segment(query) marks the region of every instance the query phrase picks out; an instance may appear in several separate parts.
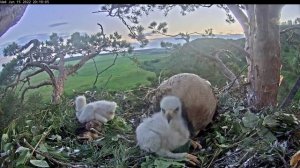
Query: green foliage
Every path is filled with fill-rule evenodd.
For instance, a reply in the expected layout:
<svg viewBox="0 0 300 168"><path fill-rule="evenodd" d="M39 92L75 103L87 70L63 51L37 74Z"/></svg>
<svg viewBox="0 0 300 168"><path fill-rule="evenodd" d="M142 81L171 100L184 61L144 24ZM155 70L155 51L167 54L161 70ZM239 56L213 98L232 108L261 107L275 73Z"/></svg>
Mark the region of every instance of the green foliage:
<svg viewBox="0 0 300 168"><path fill-rule="evenodd" d="M286 97L296 81L300 74L299 68L300 62L300 31L295 29L293 33L293 31L282 34L281 35L281 60L282 64L281 75L283 75L283 80L279 90L279 94L278 99L280 103L285 97ZM298 92L294 98L294 100L299 101L300 97L300 92ZM281 29L285 29L290 27L287 25L281 25Z"/></svg>
<svg viewBox="0 0 300 168"><path fill-rule="evenodd" d="M2 133L2 130L14 119L22 115L23 114L22 110L19 110L22 108L22 104L21 103L19 98L18 100L18 96L13 92L9 92L11 91L5 93L5 95L3 91L1 91L0 108L0 133Z"/></svg>
<svg viewBox="0 0 300 168"><path fill-rule="evenodd" d="M30 94L26 100L22 103L16 92L10 91L6 91L8 92L1 91L0 93L2 97L0 100L0 131L2 134L3 129L7 127L9 123L15 119L22 118L26 113L31 112L29 113L34 113L36 112L43 107L44 107L43 100L43 99L40 94Z"/></svg>
<svg viewBox="0 0 300 168"><path fill-rule="evenodd" d="M34 165L38 165L41 167L45 167L49 164L45 160L45 158L39 155L32 155L32 152L30 148L26 143L27 142L33 146L38 145L36 150L43 152L49 152L49 153L53 158L57 158L61 160L65 159L64 153L58 152L56 148L51 146L52 143L64 144L64 140L55 138L52 137L56 136L57 137L64 136L73 130L75 122L74 121L73 111L71 111L69 106L66 105L56 106L53 105L41 106L42 102L35 99L29 104L27 101L24 106L29 106L30 110L27 111L21 116L9 124L9 125L3 132L2 139L1 144L1 151L8 153L9 155L2 160L3 166L7 165L20 166L24 166L29 162ZM62 131L66 132L63 134L59 135L56 133L62 133ZM23 108L18 110L19 112L27 108ZM48 139L48 141L44 143L43 139ZM67 128L65 124L68 124ZM52 156L53 153L57 153L55 154ZM61 128L65 128L64 130ZM48 134L50 134L48 138Z"/></svg>
<svg viewBox="0 0 300 168"><path fill-rule="evenodd" d="M230 166L259 167L266 166L285 167L287 162L285 159L289 159L292 154L296 151L300 144L297 141L296 133L300 130L299 126L300 122L293 114L288 113L288 111L281 111L277 109L266 109L256 113L247 108L242 101L228 94L219 96L220 101L218 110L219 114L209 129L202 134L205 138L204 143L206 147L199 155L203 162L202 166L207 166L212 163L216 167Z"/></svg>
<svg viewBox="0 0 300 168"><path fill-rule="evenodd" d="M168 167L177 168L181 168L185 167L185 164L181 162L180 161L180 160L169 159L159 157L151 156L147 156L146 155L145 160L141 165L141 168L151 168L155 167L160 168L170 168ZM183 160L181 160L181 161L185 161Z"/></svg>
<svg viewBox="0 0 300 168"><path fill-rule="evenodd" d="M15 55L20 48L20 46L16 43L14 42L8 45L8 46L3 49L3 55L6 56L11 56Z"/></svg>
<svg viewBox="0 0 300 168"><path fill-rule="evenodd" d="M9 63L7 63L2 65L3 67L2 71L0 73L0 86L2 85L6 85L12 83L15 79L17 71L18 64L18 60L16 59L11 60Z"/></svg>
<svg viewBox="0 0 300 168"><path fill-rule="evenodd" d="M69 42L73 44L73 46L77 49L85 49L83 50L87 49L87 43L88 43L90 39L88 35L87 34L83 35L79 35L81 34L78 32L76 32L72 34L70 39Z"/></svg>

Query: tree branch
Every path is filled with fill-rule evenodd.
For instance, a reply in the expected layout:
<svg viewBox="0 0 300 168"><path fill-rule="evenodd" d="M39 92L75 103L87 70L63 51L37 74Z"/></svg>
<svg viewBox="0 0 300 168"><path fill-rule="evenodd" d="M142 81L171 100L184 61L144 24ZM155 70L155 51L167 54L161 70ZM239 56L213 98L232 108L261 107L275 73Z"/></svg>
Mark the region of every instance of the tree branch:
<svg viewBox="0 0 300 168"><path fill-rule="evenodd" d="M20 82L18 81L23 81L25 85L25 83L28 81L28 77L29 78L42 72L43 72L43 69L39 69L41 70L38 70L28 75L27 75L23 78L18 80L11 84L6 87L7 88L14 87Z"/></svg>
<svg viewBox="0 0 300 168"><path fill-rule="evenodd" d="M280 31L280 34L283 34L293 30L299 29L300 31L300 26L298 25L294 25L294 26L284 29Z"/></svg>
<svg viewBox="0 0 300 168"><path fill-rule="evenodd" d="M202 36L204 35L198 32L187 33L183 34L185 33L180 33L173 35L168 34L155 30L152 32L155 33L166 36L171 37L175 37L176 40L181 40L179 39L187 41L185 42L188 43L190 42L190 36L193 35L202 35ZM180 36L182 37L177 37Z"/></svg>
<svg viewBox="0 0 300 168"><path fill-rule="evenodd" d="M212 56L203 53L199 53L198 50L194 46L190 45L189 44L190 49L191 47L193 51L197 53L197 55L201 55L204 56L209 59L216 63L217 63L217 67L218 67L220 72L228 79L232 82L234 82L234 87L238 87L239 86L239 82L236 80L236 76L223 62L220 58L220 54L225 53L223 52L227 53L230 51L226 50L220 50L213 53Z"/></svg>
<svg viewBox="0 0 300 168"><path fill-rule="evenodd" d="M48 65L49 65L55 62L59 57L59 55L57 55L54 57L49 61L39 61L40 63L44 63Z"/></svg>
<svg viewBox="0 0 300 168"><path fill-rule="evenodd" d="M94 58L92 58L96 72L96 77L94 82L93 85L95 88L95 85L98 79L99 75L98 76L99 73L97 65Z"/></svg>
<svg viewBox="0 0 300 168"><path fill-rule="evenodd" d="M285 98L280 106L280 108L284 108L288 106L289 104L290 106L290 104L300 88L300 76L299 76L296 81L294 85L287 96Z"/></svg>
<svg viewBox="0 0 300 168"><path fill-rule="evenodd" d="M57 65L50 65L48 66L50 69L57 70L59 69Z"/></svg>
<svg viewBox="0 0 300 168"><path fill-rule="evenodd" d="M248 67L250 65L245 65L243 69L239 72L235 79L231 82L232 83L224 87L221 91L222 94L223 92L228 90L233 86L234 86L235 83L242 74Z"/></svg>
<svg viewBox="0 0 300 168"><path fill-rule="evenodd" d="M102 71L98 72L98 67L97 69L96 63L94 59L93 60L95 67L97 73L96 78L93 84L93 86L95 86L97 82L99 76L104 72L110 68L114 65L115 65L116 59L117 61L118 53L116 53L116 55L111 65L110 65L104 69Z"/></svg>
<svg viewBox="0 0 300 168"><path fill-rule="evenodd" d="M123 7L129 8L135 6L135 4L112 4L110 9L105 10L101 10L93 12L92 13L108 12L109 12L108 15L108 16L115 16L116 14L116 13L113 15L112 14L113 10L115 9L119 10L121 8L125 8Z"/></svg>
<svg viewBox="0 0 300 168"><path fill-rule="evenodd" d="M31 62L33 63L29 63L24 66L27 66L38 67L42 69L49 75L50 79L54 86L55 85L56 85L55 77L53 72L52 71L48 66L48 65L42 63L36 62Z"/></svg>
<svg viewBox="0 0 300 168"><path fill-rule="evenodd" d="M104 85L103 85L101 94L103 92L111 78L112 78L112 74L111 74Z"/></svg>
<svg viewBox="0 0 300 168"><path fill-rule="evenodd" d="M28 78L38 74L44 71L49 75L51 82L52 80L53 85L55 85L56 84L54 75L52 71L48 66L48 65L42 63L36 62L30 62L26 64L25 65L20 71L18 74L17 78L15 82L7 86L5 90L9 89L7 88L12 88L16 87L19 83L21 81L28 82L23 80L27 79L28 79ZM38 67L42 69L36 71L33 73L28 75L21 79L20 80L22 73L29 67Z"/></svg>
<svg viewBox="0 0 300 168"><path fill-rule="evenodd" d="M246 36L248 36L249 32L249 20L245 13L240 9L238 5L227 5L227 6L229 9L233 14L238 21L241 25Z"/></svg>
<svg viewBox="0 0 300 168"><path fill-rule="evenodd" d="M21 95L21 99L23 102L25 94L28 90L39 88L43 86L52 85L53 87L53 83L49 80L45 80L47 81L44 81L36 85L30 86L29 86L23 90L23 91Z"/></svg>
<svg viewBox="0 0 300 168"><path fill-rule="evenodd" d="M216 61L219 66L220 69L221 67L221 71L225 77L227 77L230 81L234 82L234 87L238 87L239 86L239 82L236 80L235 79L237 78L235 74L226 66L220 58L220 55L223 53L231 53L227 50L220 50L215 52L211 55L213 55L212 59Z"/></svg>
<svg viewBox="0 0 300 168"><path fill-rule="evenodd" d="M107 42L105 40L104 43L96 48L91 47L89 48L90 50L88 54L82 57L78 63L74 65L67 69L66 74L68 76L74 73L80 68L89 60L93 58L98 55L105 46L107 46ZM103 26L101 24L97 23L100 27L101 32L100 33L103 37L104 38L105 38L104 29L103 31Z"/></svg>
<svg viewBox="0 0 300 168"><path fill-rule="evenodd" d="M240 51L244 54L245 54L245 57L249 59L250 59L250 54L246 51L245 50L245 49L238 45L232 42L228 41L229 44L230 42L230 46L231 45Z"/></svg>
<svg viewBox="0 0 300 168"><path fill-rule="evenodd" d="M82 57L82 58L79 62L72 66L68 68L67 69L67 73L66 71L67 76L68 76L74 73L86 63L89 59L93 58L99 54L99 53L95 51L92 53L87 55Z"/></svg>

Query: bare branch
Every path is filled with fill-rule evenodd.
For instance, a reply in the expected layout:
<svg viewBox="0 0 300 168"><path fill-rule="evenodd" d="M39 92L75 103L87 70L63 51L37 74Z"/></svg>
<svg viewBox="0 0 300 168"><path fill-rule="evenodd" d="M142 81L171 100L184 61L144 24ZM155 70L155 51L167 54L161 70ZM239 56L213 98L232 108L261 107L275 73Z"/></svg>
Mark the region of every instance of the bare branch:
<svg viewBox="0 0 300 168"><path fill-rule="evenodd" d="M53 83L49 80L45 80L47 81L44 81L36 85L30 86L29 86L23 90L23 91L21 95L21 99L23 102L25 94L28 90L39 88L43 86L52 85L53 87Z"/></svg>
<svg viewBox="0 0 300 168"><path fill-rule="evenodd" d="M284 108L288 106L292 101L296 94L300 88L300 76L299 76L296 81L294 85L290 91L288 95L283 101L280 107L280 108Z"/></svg>
<svg viewBox="0 0 300 168"><path fill-rule="evenodd" d="M166 36L171 37L175 37L176 40L185 40L187 44L188 43L190 42L190 36L193 35L204 35L198 32L187 33L183 34L185 33L180 33L173 35L172 35L158 31L154 31L154 33L155 33ZM181 37L178 37L179 36Z"/></svg>
<svg viewBox="0 0 300 168"><path fill-rule="evenodd" d="M136 36L136 34L132 29L132 28L125 20L120 14L120 9L125 7L129 9L130 8L136 5L134 4L112 4L110 9L104 10L100 10L95 12L91 12L93 13L108 12L108 16L114 17L118 17L128 29L132 35ZM98 25L100 25L102 29L102 33L103 32L103 28L98 22ZM113 13L113 12L116 8L116 12Z"/></svg>
<svg viewBox="0 0 300 168"><path fill-rule="evenodd" d="M280 34L283 34L293 30L299 29L300 31L300 26L299 25L295 25L293 26L280 31Z"/></svg>
<svg viewBox="0 0 300 168"><path fill-rule="evenodd" d="M248 67L250 65L245 65L244 67L239 73L233 81L231 81L231 83L223 88L221 91L222 94L224 91L228 91L232 86L234 86L235 83L242 74Z"/></svg>
<svg viewBox="0 0 300 168"><path fill-rule="evenodd" d="M104 34L103 26L99 23L96 24L100 26L100 27L101 32L99 33Z"/></svg>
<svg viewBox="0 0 300 168"><path fill-rule="evenodd" d="M20 81L27 82L29 77L31 77L40 73L44 71L49 75L50 79L54 85L56 84L54 75L52 71L48 66L48 65L42 63L36 62L30 62L28 63L22 68L18 74L17 78L15 82L11 84L6 87L6 91L9 88L13 88L17 86L18 85ZM41 68L40 70L36 71L33 73L25 76L24 78L20 79L22 74L28 67L37 67ZM23 80L28 79L25 81Z"/></svg>
<svg viewBox="0 0 300 168"><path fill-rule="evenodd" d="M85 56L83 56L81 60L76 64L67 69L67 73L66 71L67 76L68 76L74 73L86 63L89 59L93 58L99 54L98 52L94 51L94 52Z"/></svg>
<svg viewBox="0 0 300 168"><path fill-rule="evenodd" d="M48 66L50 69L57 70L59 69L57 65L50 65Z"/></svg>
<svg viewBox="0 0 300 168"><path fill-rule="evenodd" d="M108 83L112 77L112 74L111 74L102 88L102 91L105 89Z"/></svg>
<svg viewBox="0 0 300 168"><path fill-rule="evenodd" d="M234 81L234 86L237 87L239 86L239 82L234 79L236 79L236 75L226 66L220 58L219 58L222 53L227 53L230 51L226 50L220 50L213 53L212 56L203 53L199 53L197 49L197 48L192 45L189 45L190 49L191 47L193 51L197 53L197 55L201 55L204 56L209 59L217 63L219 70L225 77L231 81Z"/></svg>
<svg viewBox="0 0 300 168"><path fill-rule="evenodd" d="M44 70L49 76L51 81L54 85L56 84L55 79L54 73L52 71L49 67L48 65L42 63L36 62L31 62L33 63L29 63L24 66L27 66L38 67Z"/></svg>
<svg viewBox="0 0 300 168"><path fill-rule="evenodd" d="M123 7L129 8L133 6L135 6L135 4L112 4L110 9L106 10L101 10L93 12L91 13L93 13L108 12L109 10L108 16L115 16L117 12L114 14L112 14L113 10L116 9L117 9L117 11L121 8L125 8Z"/></svg>
<svg viewBox="0 0 300 168"><path fill-rule="evenodd" d="M104 72L110 68L114 65L115 65L116 59L117 61L118 53L116 53L116 55L111 65L110 65L104 69L102 71L98 72L98 68L97 68L95 60L93 59L95 67L97 72L95 82L94 80L93 86L95 86L97 82L99 76Z"/></svg>
<svg viewBox="0 0 300 168"><path fill-rule="evenodd" d="M44 71L43 69L40 69L28 75L26 75L26 77L22 78L24 79L25 78L29 78L38 74ZM21 80L22 80L22 79L21 79Z"/></svg>
<svg viewBox="0 0 300 168"><path fill-rule="evenodd" d="M39 61L40 63L44 63L48 65L53 64L59 57L59 55L57 55L54 57L49 61Z"/></svg>
<svg viewBox="0 0 300 168"><path fill-rule="evenodd" d="M94 87L96 82L97 82L98 78L98 73L99 73L97 65L94 58L92 58L92 60L94 64L94 66L96 70L96 78L93 85Z"/></svg>
<svg viewBox="0 0 300 168"><path fill-rule="evenodd" d="M250 59L250 55L245 49L238 45L232 42L228 41L228 43L229 43L235 48L242 52L244 55L245 53L245 57L249 59Z"/></svg>
<svg viewBox="0 0 300 168"><path fill-rule="evenodd" d="M24 84L23 85L27 82L28 82L29 79L27 78L29 78L42 72L43 72L43 69L39 69L41 70L38 70L32 73L27 75L21 79L16 80L15 82L7 86L6 88L14 87L20 82L18 81L23 81ZM21 89L23 87L22 85Z"/></svg>
<svg viewBox="0 0 300 168"><path fill-rule="evenodd" d="M221 71L225 77L226 77L231 81L235 81L234 84L235 87L239 86L239 82L235 80L237 78L233 72L226 66L220 58L220 55L223 53L229 53L229 51L227 50L220 50L215 52L211 55L213 55L212 59L214 59L218 64L220 69L221 67L222 71Z"/></svg>
<svg viewBox="0 0 300 168"><path fill-rule="evenodd" d="M80 68L89 60L93 58L99 54L101 50L103 50L104 47L107 46L106 42L103 42L105 43L99 46L97 46L97 48L90 47L90 50L88 54L82 57L80 61L78 63L67 69L66 75L68 76L74 73ZM100 27L101 31L100 33L105 39L105 35L103 30L103 26L99 23L97 23Z"/></svg>

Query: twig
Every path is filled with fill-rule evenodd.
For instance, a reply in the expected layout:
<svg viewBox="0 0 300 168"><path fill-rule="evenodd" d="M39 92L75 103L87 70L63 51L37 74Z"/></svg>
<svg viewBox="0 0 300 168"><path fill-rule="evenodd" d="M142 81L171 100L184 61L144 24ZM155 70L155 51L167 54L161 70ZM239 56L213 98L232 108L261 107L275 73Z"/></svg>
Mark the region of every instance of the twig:
<svg viewBox="0 0 300 168"><path fill-rule="evenodd" d="M93 131L100 135L104 136L104 134L103 134L94 128L90 128L90 131Z"/></svg>
<svg viewBox="0 0 300 168"><path fill-rule="evenodd" d="M298 25L291 27L285 29L281 31L280 30L280 34L283 34L289 31L297 29L300 29L300 26Z"/></svg>
<svg viewBox="0 0 300 168"><path fill-rule="evenodd" d="M209 168L215 159L216 157L220 152L221 151L218 147L218 150L215 152L213 157L211 161L207 167L208 168ZM217 153L218 153L218 154L217 154Z"/></svg>
<svg viewBox="0 0 300 168"><path fill-rule="evenodd" d="M249 153L249 151L247 151L246 154L245 154L239 159L238 164L239 165L241 165L241 162L246 158ZM238 167L240 168L242 166Z"/></svg>
<svg viewBox="0 0 300 168"><path fill-rule="evenodd" d="M53 87L53 83L49 80L45 80L47 81L44 81L38 84L33 86L29 86L23 90L22 94L21 95L21 99L23 102L25 94L28 90L33 89L39 88L40 87L48 85L52 85Z"/></svg>
<svg viewBox="0 0 300 168"><path fill-rule="evenodd" d="M95 80L93 84L94 87L97 82L99 76L98 73L99 75L98 71L98 67L97 66L94 58L92 58L94 64L95 70L96 68L96 74L97 72Z"/></svg>
<svg viewBox="0 0 300 168"><path fill-rule="evenodd" d="M112 76L111 74L108 79L102 88L102 90L101 95L103 91L106 87Z"/></svg>
<svg viewBox="0 0 300 168"><path fill-rule="evenodd" d="M113 66L114 66L118 57L118 53L116 53L116 55L111 65L110 65L101 71L99 73L98 70L96 63L94 59L93 60L95 67L97 73L96 78L93 84L93 86L95 86L98 80L98 78L102 73L106 71Z"/></svg>
<svg viewBox="0 0 300 168"><path fill-rule="evenodd" d="M227 90L228 90L233 86L235 82L241 75L248 67L250 65L245 65L243 68L238 74L235 78L230 84L227 88L225 85L224 89L222 89L221 93L222 93Z"/></svg>
<svg viewBox="0 0 300 168"><path fill-rule="evenodd" d="M60 165L65 166L73 167L73 165L71 164L62 162L53 158L46 153L42 152L39 151L34 149L33 146L30 145L24 137L24 142L26 145L28 147L36 153L37 153L56 163Z"/></svg>
<svg viewBox="0 0 300 168"><path fill-rule="evenodd" d="M203 56L207 58L215 63L216 63L218 69L220 73L222 73L225 77L231 81L234 81L235 86L239 87L239 83L235 80L236 76L226 65L220 58L220 54L224 52L228 53L232 53L230 51L226 50L219 50L215 52L211 55L203 53L200 53L196 47L190 44L188 47L189 47L193 50L190 51L194 51L195 54Z"/></svg>
<svg viewBox="0 0 300 168"><path fill-rule="evenodd" d="M285 157L281 155L278 149L274 148L273 148L278 155L281 160L282 161L284 165L282 165L286 168L288 168L287 164L288 166L288 164L284 158Z"/></svg>
<svg viewBox="0 0 300 168"><path fill-rule="evenodd" d="M173 37L177 40L185 40L187 44L188 42L189 44L191 35L200 35L205 36L205 35L198 32L187 33L183 34L185 33L180 33L173 35L168 34L161 32L158 30L154 30L153 33L155 33L165 36L169 37ZM181 37L178 37L179 36Z"/></svg>
<svg viewBox="0 0 300 168"><path fill-rule="evenodd" d="M160 71L160 73L158 79L158 84L161 84L161 76L163 71Z"/></svg>
<svg viewBox="0 0 300 168"><path fill-rule="evenodd" d="M127 138L122 135L118 134L117 137L122 139L130 143L134 143L135 141L127 139Z"/></svg>
<svg viewBox="0 0 300 168"><path fill-rule="evenodd" d="M50 126L47 131L48 132L44 132L42 136L34 148L31 154L31 157L39 145L42 141L42 139L43 141L48 134L49 136L50 131L52 130L52 126Z"/></svg>

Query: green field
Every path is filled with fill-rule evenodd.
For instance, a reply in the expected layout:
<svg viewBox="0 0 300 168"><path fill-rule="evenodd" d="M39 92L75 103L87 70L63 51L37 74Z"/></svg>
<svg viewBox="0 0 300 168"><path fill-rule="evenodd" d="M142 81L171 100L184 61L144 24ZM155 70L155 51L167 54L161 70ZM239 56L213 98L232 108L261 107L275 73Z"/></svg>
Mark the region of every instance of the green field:
<svg viewBox="0 0 300 168"><path fill-rule="evenodd" d="M156 54L150 53L139 53L128 56L119 56L116 61L114 66L104 72L99 76L98 81L96 85L97 89L101 89L105 86L105 90L110 90L117 91L131 89L139 85L146 85L150 84L150 81L146 80L150 77L154 77L156 73L148 71L141 68L129 58L133 56L137 58L139 62L162 58L167 56L167 54L163 54L157 53ZM73 90L77 92L84 91L90 89L93 85L96 75L96 71L95 66L92 60L89 60L82 68L78 70L76 74L68 77L65 83L65 94L70 96L73 92ZM95 58L96 63L99 71L100 71L112 64L115 57L112 55L100 55ZM47 99L51 97L50 96L52 91L52 86L46 86L33 91L36 93L39 93ZM39 74L39 75L32 79L32 84L38 83L48 78L46 74L47 73ZM78 60L66 62L69 64L74 64L78 62ZM34 93L32 91L27 94ZM57 72L54 73L57 74Z"/></svg>

